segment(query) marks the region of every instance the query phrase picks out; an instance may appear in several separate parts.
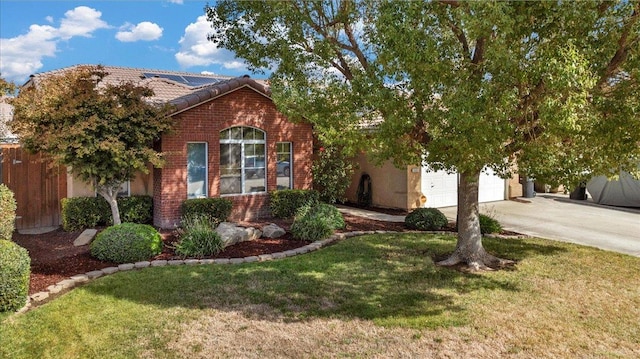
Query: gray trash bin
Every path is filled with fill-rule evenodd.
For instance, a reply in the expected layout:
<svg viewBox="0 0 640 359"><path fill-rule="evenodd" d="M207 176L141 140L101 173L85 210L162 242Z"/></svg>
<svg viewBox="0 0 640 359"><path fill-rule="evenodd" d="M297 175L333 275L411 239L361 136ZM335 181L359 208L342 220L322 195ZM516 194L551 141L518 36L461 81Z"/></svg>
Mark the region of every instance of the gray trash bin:
<svg viewBox="0 0 640 359"><path fill-rule="evenodd" d="M534 189L534 180L529 178L525 178L522 184L523 188L523 197L527 198L531 198L535 197L536 193Z"/></svg>

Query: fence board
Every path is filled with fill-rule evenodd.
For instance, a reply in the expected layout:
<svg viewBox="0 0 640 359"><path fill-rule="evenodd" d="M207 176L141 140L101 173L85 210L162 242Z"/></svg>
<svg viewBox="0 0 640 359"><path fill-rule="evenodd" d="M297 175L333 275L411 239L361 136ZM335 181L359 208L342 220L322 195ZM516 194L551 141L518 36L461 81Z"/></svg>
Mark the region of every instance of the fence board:
<svg viewBox="0 0 640 359"><path fill-rule="evenodd" d="M66 173L63 167L55 167L40 154L29 154L17 145L3 145L2 150L2 180L14 193L17 204L16 217L16 229L27 229L56 226L60 225L60 207L61 199L66 197Z"/></svg>

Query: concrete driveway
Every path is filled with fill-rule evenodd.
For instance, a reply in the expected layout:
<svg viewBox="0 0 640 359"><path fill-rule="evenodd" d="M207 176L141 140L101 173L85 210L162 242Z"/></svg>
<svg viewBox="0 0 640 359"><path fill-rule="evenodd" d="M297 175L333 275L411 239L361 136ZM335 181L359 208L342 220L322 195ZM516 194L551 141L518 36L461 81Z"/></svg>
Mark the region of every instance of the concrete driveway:
<svg viewBox="0 0 640 359"><path fill-rule="evenodd" d="M537 237L575 243L627 254L640 257L640 209L626 209L596 205L589 201L578 201L570 200L568 196L552 194L539 194L534 198L528 198L521 201L503 201L480 204L480 213L489 214L499 220L505 229ZM455 221L456 213L456 207L439 208L450 219Z"/></svg>

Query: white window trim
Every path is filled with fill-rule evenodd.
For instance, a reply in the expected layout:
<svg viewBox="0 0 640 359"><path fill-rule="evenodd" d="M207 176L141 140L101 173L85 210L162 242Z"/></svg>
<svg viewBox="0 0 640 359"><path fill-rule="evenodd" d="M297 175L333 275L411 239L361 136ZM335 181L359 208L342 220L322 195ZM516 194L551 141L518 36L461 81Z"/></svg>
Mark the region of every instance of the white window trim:
<svg viewBox="0 0 640 359"><path fill-rule="evenodd" d="M249 195L264 194L268 192L267 188L268 170L267 141L267 132L259 128L250 126L231 126L220 131L220 133L235 127L256 129L264 134L264 140L255 140L233 139L220 139L218 144L237 144L241 145L241 193L236 193L220 194L221 197L242 196ZM264 183L265 191L249 192L245 192L246 179L245 170L245 144L263 144L265 149L264 156L265 154Z"/></svg>
<svg viewBox="0 0 640 359"><path fill-rule="evenodd" d="M208 142L200 141L192 141L187 143L187 179L186 183L187 187L187 199L202 198L207 198L209 194L208 193L209 185L208 181L209 173L209 166ZM188 188L189 184L188 173L188 144L204 144L205 148L205 167L204 190L204 194L201 196L190 196Z"/></svg>
<svg viewBox="0 0 640 359"><path fill-rule="evenodd" d="M293 149L293 142L287 141L283 141L279 142L276 142L276 158L279 157L277 156L283 152L278 152L278 144L284 143L289 145L289 156L288 160L289 164L289 189L294 189L293 174L293 162L294 164L293 157L294 152ZM277 167L277 163L276 161L276 165ZM276 171L277 173L277 169L276 167Z"/></svg>

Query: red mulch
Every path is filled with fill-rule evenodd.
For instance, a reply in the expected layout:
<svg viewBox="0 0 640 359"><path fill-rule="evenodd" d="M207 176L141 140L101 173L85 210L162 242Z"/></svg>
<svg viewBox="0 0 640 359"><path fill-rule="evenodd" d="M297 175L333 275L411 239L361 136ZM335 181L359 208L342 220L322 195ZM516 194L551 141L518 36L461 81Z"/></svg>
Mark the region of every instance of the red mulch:
<svg viewBox="0 0 640 359"><path fill-rule="evenodd" d="M24 235L16 232L13 237L14 241L28 250L31 260L30 295L44 290L49 286L59 282L71 276L113 266L117 264L96 260L89 255L89 246L75 247L73 242L81 232L65 232L59 229L53 232L37 235ZM254 241L244 242L228 247L213 258L237 258L279 252L297 248L308 244L308 242L294 240L288 232L285 236L277 239L262 239ZM405 231L403 223L384 222L344 215L347 226L344 231L372 231L377 230L400 231ZM288 230L292 221L269 219L261 222L244 222L239 225L249 226L260 228L269 223L275 223ZM171 248L165 245L162 253L154 259L177 259ZM162 231L163 239L167 245L176 240L172 231Z"/></svg>

